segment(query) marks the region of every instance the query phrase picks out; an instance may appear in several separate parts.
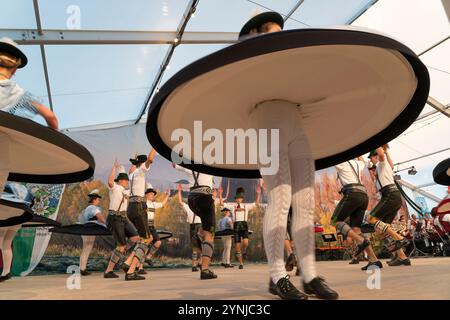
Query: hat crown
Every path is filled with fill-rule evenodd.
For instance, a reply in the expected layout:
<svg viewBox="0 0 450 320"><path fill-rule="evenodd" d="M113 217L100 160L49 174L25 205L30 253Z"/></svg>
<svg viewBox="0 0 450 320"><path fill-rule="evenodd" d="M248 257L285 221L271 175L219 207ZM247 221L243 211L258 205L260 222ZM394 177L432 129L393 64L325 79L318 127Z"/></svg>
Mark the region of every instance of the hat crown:
<svg viewBox="0 0 450 320"><path fill-rule="evenodd" d="M4 37L0 38L0 43L5 43L13 46L17 48L18 48L18 44L11 39L7 37Z"/></svg>
<svg viewBox="0 0 450 320"><path fill-rule="evenodd" d="M89 193L89 197L91 195L98 195L100 193L98 189L94 189Z"/></svg>

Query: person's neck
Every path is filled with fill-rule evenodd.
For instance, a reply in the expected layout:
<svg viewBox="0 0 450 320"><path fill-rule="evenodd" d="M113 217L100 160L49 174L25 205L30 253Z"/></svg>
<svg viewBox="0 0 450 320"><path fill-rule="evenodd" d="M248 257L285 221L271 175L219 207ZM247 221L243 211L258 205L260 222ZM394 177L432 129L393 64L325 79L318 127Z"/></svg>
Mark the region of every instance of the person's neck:
<svg viewBox="0 0 450 320"><path fill-rule="evenodd" d="M8 80L12 77L11 76L4 72L1 72L0 70L0 80Z"/></svg>

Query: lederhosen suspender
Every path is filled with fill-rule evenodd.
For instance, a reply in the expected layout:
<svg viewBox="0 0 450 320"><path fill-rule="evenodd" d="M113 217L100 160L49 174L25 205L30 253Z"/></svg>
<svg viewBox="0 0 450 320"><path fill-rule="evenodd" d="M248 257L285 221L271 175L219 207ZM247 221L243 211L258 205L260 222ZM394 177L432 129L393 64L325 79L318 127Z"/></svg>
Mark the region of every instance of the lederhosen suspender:
<svg viewBox="0 0 450 320"><path fill-rule="evenodd" d="M130 190L131 192L130 196L134 196L133 190L133 186L135 173L136 172L135 170L132 174L130 186ZM138 170L137 167L136 170Z"/></svg>
<svg viewBox="0 0 450 320"><path fill-rule="evenodd" d="M344 193L344 190L347 189L347 190L353 187L354 188L361 189L363 185L362 184L359 173L359 165L356 161L357 169L356 171L354 167L353 167L350 161L347 161L347 162L351 168L357 178L358 182L358 184L349 184L345 185L342 180L339 174L339 172L337 172L337 177L340 182L342 187L340 191L340 193Z"/></svg>
<svg viewBox="0 0 450 320"><path fill-rule="evenodd" d="M196 171L190 170L192 171L192 175L194 180L194 186L192 187L198 187L199 185L198 180L200 173L198 172L194 172Z"/></svg>
<svg viewBox="0 0 450 320"><path fill-rule="evenodd" d="M349 164L355 174L357 178L359 183L362 184L361 181L359 173L359 165L356 161L357 169L356 171L355 169L352 165L350 161L348 161Z"/></svg>

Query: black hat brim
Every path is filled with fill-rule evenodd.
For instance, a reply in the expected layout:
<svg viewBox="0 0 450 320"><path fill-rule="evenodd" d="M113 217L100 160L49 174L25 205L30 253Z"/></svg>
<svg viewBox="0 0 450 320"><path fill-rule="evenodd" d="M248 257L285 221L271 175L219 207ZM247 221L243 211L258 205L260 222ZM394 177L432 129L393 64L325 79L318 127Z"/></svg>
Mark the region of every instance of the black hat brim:
<svg viewBox="0 0 450 320"><path fill-rule="evenodd" d="M239 34L239 38L241 38L249 34L252 29L257 28L268 22L273 22L279 24L282 30L284 26L284 20L282 16L278 13L277 12L269 11L270 12L265 12L257 15L249 20L245 24L242 28Z"/></svg>
<svg viewBox="0 0 450 320"><path fill-rule="evenodd" d="M88 197L93 198L97 198L101 199L102 197L100 195L96 194L89 194Z"/></svg>
<svg viewBox="0 0 450 320"><path fill-rule="evenodd" d="M150 193L154 193L155 196L157 193L154 189L147 189L145 193L146 194Z"/></svg>
<svg viewBox="0 0 450 320"><path fill-rule="evenodd" d="M28 62L28 60L26 56L21 50L14 46L8 43L0 42L0 52L5 52L10 54L13 55L13 56L21 59L21 63L18 67L18 68L22 68L26 66Z"/></svg>

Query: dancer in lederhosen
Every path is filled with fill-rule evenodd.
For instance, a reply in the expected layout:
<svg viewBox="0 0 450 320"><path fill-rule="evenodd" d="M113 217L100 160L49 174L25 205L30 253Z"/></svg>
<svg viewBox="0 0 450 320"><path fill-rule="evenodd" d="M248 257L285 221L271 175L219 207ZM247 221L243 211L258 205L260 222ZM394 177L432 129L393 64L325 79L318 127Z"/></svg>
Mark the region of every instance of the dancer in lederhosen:
<svg viewBox="0 0 450 320"><path fill-rule="evenodd" d="M143 280L146 278L137 274L136 269L140 263L144 262L147 246L141 242L138 232L127 216L128 199L130 191L127 189L129 182L129 178L123 167L115 179L116 170L119 166L116 159L108 179L109 197L110 199L109 212L106 223L108 228L112 233L117 247L113 250L110 261L104 275L104 278L118 278L119 276L113 272L115 266L123 267L126 272L125 280ZM128 255L127 248L127 239L132 243L132 252Z"/></svg>
<svg viewBox="0 0 450 320"><path fill-rule="evenodd" d="M236 202L232 203L224 203L223 201L221 192L219 192L219 197L220 205L230 210L232 215L233 223L234 223L233 227L235 234L234 238L236 249L236 255L238 259L240 264L238 269L244 269L244 258L247 258L246 250L247 250L249 243L249 237L248 216L249 212L255 208L259 205L261 190L259 182L256 187L256 199L254 203L244 203L244 196L245 190L241 187L237 188L235 198Z"/></svg>
<svg viewBox="0 0 450 320"><path fill-rule="evenodd" d="M170 190L166 191L164 199L160 202L155 201L155 197L157 193L150 184L147 184L147 188L145 194L147 200L146 204L147 210L148 225L150 233L152 237L152 241L150 245L149 244L149 249L146 258L146 262L150 265L152 264L151 260L155 253L157 252L161 245L161 241L158 233L155 227L155 214L156 210L164 207L168 200L170 195Z"/></svg>
<svg viewBox="0 0 450 320"><path fill-rule="evenodd" d="M396 216L398 211L402 205L402 200L400 192L395 184L393 170L394 164L389 152L389 147L386 145L370 152L369 157L372 164L376 166L375 171L372 177L381 195L381 198L377 205L370 211L369 222L374 226L376 231L384 235L390 236L393 241L392 247L388 251L396 253L396 258L387 265L391 266L398 266L403 265L408 266L412 265L409 259L402 250L409 245L409 241L394 230L390 225Z"/></svg>
<svg viewBox="0 0 450 320"><path fill-rule="evenodd" d="M97 223L105 227L106 222L106 218L102 211L101 207L99 206L100 202L101 196L98 189L93 189L88 195L89 200L88 205L81 213L77 222L81 224L92 223ZM85 276L92 274L87 270L87 263L95 242L96 236L92 235L81 235L82 239L82 250L80 254L80 275Z"/></svg>
<svg viewBox="0 0 450 320"><path fill-rule="evenodd" d="M200 279L203 280L214 279L218 277L213 271L209 269L210 262L214 251L215 214L215 203L212 195L213 181L213 176L189 170L174 164L173 167L187 174L189 178L190 190L188 198L188 203L189 207L196 215L200 217L202 225L199 234L202 241L202 259Z"/></svg>
<svg viewBox="0 0 450 320"><path fill-rule="evenodd" d="M182 208L186 215L186 221L189 225L189 232L192 249L192 272L197 272L199 266L201 269L201 264L202 242L199 235L199 232L202 225L200 217L196 215L189 207L189 205L184 202L182 196L182 185L178 183L177 189L178 187L178 203Z"/></svg>
<svg viewBox="0 0 450 320"><path fill-rule="evenodd" d="M150 168L156 153L153 148L148 155L138 155L130 161L132 165L129 170L130 178L130 191L129 202L127 211L127 215L130 221L134 224L143 243L149 246L152 240L147 220L147 209L146 205L147 201L145 194L146 188L146 175Z"/></svg>
<svg viewBox="0 0 450 320"><path fill-rule="evenodd" d="M337 176L342 188L340 192L343 196L336 207L331 220L336 229L344 238L350 236L357 244L357 248L354 254L355 260L364 250L368 254L369 264L361 269L364 270L374 267L382 268L382 264L377 258L370 244L370 241L362 235L361 228L369 201L366 189L361 181L361 176L365 166L364 158L361 156L356 159L350 160L335 166L337 172ZM349 218L349 225L345 222Z"/></svg>
<svg viewBox="0 0 450 320"><path fill-rule="evenodd" d="M289 101L279 100L268 100L257 104L249 117L249 125L254 128L279 128L279 171L273 175L261 175L268 190L268 206L264 217L263 232L266 255L268 259L270 276L269 287L269 292L284 299L295 300L303 300L308 298L306 294L312 294L321 299L338 299L338 294L327 285L324 279L316 275L315 260L315 242L313 218L314 214L314 192L315 166L309 142L302 124L303 120L298 110L298 105ZM284 242L287 225L287 215L291 205L293 210L291 229L303 280L304 293L299 291L290 281L285 268L284 257ZM281 31L284 25L283 17L275 12L265 12L250 19L243 27L239 35L240 39Z"/></svg>

